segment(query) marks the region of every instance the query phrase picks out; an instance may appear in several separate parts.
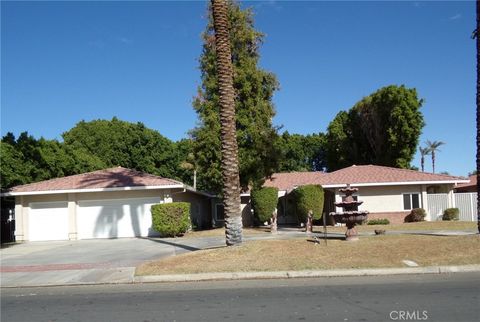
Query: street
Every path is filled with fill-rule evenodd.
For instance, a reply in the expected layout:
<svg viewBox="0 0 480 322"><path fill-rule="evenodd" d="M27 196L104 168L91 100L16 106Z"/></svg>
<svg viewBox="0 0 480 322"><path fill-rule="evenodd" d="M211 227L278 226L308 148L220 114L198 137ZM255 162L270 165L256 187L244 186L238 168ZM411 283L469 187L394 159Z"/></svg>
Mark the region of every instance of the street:
<svg viewBox="0 0 480 322"><path fill-rule="evenodd" d="M480 321L480 273L457 273L456 274L365 277L235 281L184 283L78 286L1 289L1 321L9 322L18 321L178 321L406 321Z"/></svg>

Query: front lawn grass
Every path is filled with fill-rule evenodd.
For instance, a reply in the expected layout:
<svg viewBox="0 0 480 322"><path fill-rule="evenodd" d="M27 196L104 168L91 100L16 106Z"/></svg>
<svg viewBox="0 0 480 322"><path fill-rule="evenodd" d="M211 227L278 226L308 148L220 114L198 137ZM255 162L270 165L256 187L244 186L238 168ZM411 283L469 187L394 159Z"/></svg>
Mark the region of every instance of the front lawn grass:
<svg viewBox="0 0 480 322"><path fill-rule="evenodd" d="M359 232L372 232L376 229L384 229L387 231L426 230L477 230L477 222L449 221L450 222L439 221L435 222L421 222L384 225L365 225L356 226ZM191 231L186 233L182 238L196 238L225 236L225 228L221 227L207 230L195 231ZM263 227L247 228L243 227L243 234L247 236L249 235L268 234L270 233L270 227ZM340 227L327 226L327 232L345 232L346 226ZM313 232L316 233L323 232L323 226L313 226ZM299 232L303 231L299 227Z"/></svg>
<svg viewBox="0 0 480 322"><path fill-rule="evenodd" d="M190 273L227 272L303 270L332 269L400 267L405 266L401 260L411 260L422 266L480 264L480 240L479 235L457 236L391 235L361 237L358 242L348 242L341 240L329 240L327 245L322 241L318 244L303 238L287 240L264 240L245 242L241 246L231 247L224 247L198 251L140 265L136 271L137 275L181 274Z"/></svg>
<svg viewBox="0 0 480 322"><path fill-rule="evenodd" d="M477 222L455 221L436 221L432 222L428 221L423 222L418 222L397 224L381 225L369 225L365 224L356 226L357 231L362 232L372 232L377 229L383 229L387 231L394 231L437 230L447 230L445 231L457 230L461 231L466 230L477 230ZM333 226L327 226L327 231L334 232L345 232L346 228L339 226L331 227ZM313 233L323 232L323 226L314 226Z"/></svg>

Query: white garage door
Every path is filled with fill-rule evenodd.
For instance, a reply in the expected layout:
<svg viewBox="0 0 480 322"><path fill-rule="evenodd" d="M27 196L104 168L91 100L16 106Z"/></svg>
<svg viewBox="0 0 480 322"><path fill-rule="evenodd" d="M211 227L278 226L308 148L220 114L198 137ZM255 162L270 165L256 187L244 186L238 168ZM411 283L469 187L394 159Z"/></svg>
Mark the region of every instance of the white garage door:
<svg viewBox="0 0 480 322"><path fill-rule="evenodd" d="M68 219L68 213L67 202L41 202L37 203L30 203L29 217L28 221L29 229L29 240L32 241L57 240L68 240L68 230L69 226Z"/></svg>
<svg viewBox="0 0 480 322"><path fill-rule="evenodd" d="M78 239L99 238L133 237L144 236L148 236L151 231L151 216L150 207L154 204L160 203L160 198L103 200L89 201L79 201L77 211L77 219Z"/></svg>

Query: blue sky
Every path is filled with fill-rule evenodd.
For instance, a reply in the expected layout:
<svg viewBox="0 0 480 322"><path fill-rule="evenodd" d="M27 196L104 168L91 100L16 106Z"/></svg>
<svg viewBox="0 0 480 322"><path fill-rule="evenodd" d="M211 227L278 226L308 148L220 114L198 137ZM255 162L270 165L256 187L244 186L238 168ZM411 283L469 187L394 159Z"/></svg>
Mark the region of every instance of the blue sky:
<svg viewBox="0 0 480 322"><path fill-rule="evenodd" d="M81 120L110 119L114 116L126 121L141 122L173 140L181 139L195 126L196 116L190 104L200 82L198 58L201 53L201 32L205 29L206 1L180 2L158 1L136 2L117 1L75 2L65 1L1 2L1 134L27 131L36 137L61 140L61 135ZM380 2L268 1L241 2L244 7L254 7L256 28L266 35L261 51L261 66L277 75L281 86L274 98L277 113L274 122L290 132L305 134L325 131L329 123L340 110L347 110L363 97L386 85L394 84L415 87L425 103L422 109L426 123L420 140L440 140L446 143L437 155L436 170L463 176L475 169L475 43L470 37L475 25L475 1ZM412 164L419 167L418 154ZM431 170L431 163L428 159L425 170Z"/></svg>

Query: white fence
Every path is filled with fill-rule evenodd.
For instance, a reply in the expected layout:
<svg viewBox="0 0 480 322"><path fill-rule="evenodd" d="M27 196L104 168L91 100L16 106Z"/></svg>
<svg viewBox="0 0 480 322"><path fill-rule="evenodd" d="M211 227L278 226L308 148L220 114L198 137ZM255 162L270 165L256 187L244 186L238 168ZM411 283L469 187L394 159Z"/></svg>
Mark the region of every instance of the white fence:
<svg viewBox="0 0 480 322"><path fill-rule="evenodd" d="M460 209L459 220L464 221L477 221L477 193L455 193L455 207Z"/></svg>
<svg viewBox="0 0 480 322"><path fill-rule="evenodd" d="M428 211L432 220L441 220L444 210L448 208L459 208L459 221L477 221L477 193L455 193L451 204L449 205L448 194L427 194Z"/></svg>
<svg viewBox="0 0 480 322"><path fill-rule="evenodd" d="M441 220L441 216L443 215L443 211L448 208L449 208L448 199L448 194L427 194L428 213L430 214L430 217L432 221L439 220Z"/></svg>

